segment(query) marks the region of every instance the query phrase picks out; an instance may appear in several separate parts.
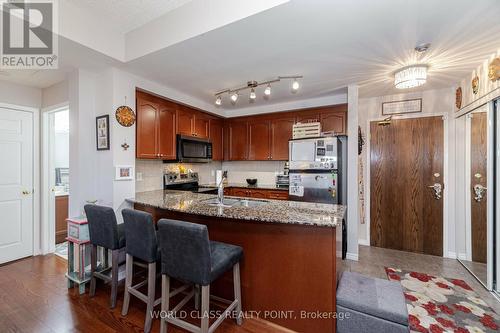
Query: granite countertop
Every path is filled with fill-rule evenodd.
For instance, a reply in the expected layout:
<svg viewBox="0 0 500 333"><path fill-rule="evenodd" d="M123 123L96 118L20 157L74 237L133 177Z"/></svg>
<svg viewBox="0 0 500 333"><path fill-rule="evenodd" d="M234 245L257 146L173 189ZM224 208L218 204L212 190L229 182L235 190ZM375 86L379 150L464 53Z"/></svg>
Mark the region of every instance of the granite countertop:
<svg viewBox="0 0 500 333"><path fill-rule="evenodd" d="M283 191L287 191L288 193L288 188L279 188L274 184L261 184L257 183L256 185L249 185L246 183L228 183L223 185L226 188L240 188L257 189L278 190ZM200 187L213 188L217 188L216 184L201 184Z"/></svg>
<svg viewBox="0 0 500 333"><path fill-rule="evenodd" d="M307 225L325 227L335 227L342 222L347 207L340 205L310 203L278 200L268 200L252 199L260 201L267 201L268 203L254 207L235 206L233 207L223 207L211 206L205 201L217 197L216 195L210 194L193 193L185 191L165 190L155 190L157 191L140 192L136 194L135 198L127 199L128 202L141 204L161 209L206 216L215 216L219 217L263 222L264 223L274 223ZM224 198L232 198L229 195Z"/></svg>

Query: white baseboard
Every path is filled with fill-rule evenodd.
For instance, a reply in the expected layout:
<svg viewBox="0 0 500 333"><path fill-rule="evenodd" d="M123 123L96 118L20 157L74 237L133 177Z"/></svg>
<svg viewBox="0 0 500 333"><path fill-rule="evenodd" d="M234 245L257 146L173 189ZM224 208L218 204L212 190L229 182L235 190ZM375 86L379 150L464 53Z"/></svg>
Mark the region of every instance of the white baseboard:
<svg viewBox="0 0 500 333"><path fill-rule="evenodd" d="M461 260L467 260L467 256L466 253L458 253L458 254L457 258Z"/></svg>
<svg viewBox="0 0 500 333"><path fill-rule="evenodd" d="M449 251L448 251L447 255L443 256L446 258L455 259L457 259L457 254L455 252Z"/></svg>
<svg viewBox="0 0 500 333"><path fill-rule="evenodd" d="M358 261L358 254L351 253L347 252L346 255L346 259L356 261Z"/></svg>
<svg viewBox="0 0 500 333"><path fill-rule="evenodd" d="M365 239L359 239L358 242L359 245L370 246L370 244L369 240Z"/></svg>

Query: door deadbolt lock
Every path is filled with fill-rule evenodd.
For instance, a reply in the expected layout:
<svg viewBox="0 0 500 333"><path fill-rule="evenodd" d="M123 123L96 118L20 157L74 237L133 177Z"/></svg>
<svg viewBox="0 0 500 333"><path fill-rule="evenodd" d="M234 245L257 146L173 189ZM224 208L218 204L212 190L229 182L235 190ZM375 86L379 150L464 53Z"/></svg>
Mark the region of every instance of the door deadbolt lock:
<svg viewBox="0 0 500 333"><path fill-rule="evenodd" d="M436 200L440 200L442 198L442 194L443 188L442 184L438 183L435 183L435 184L428 186L431 190L432 189L434 197Z"/></svg>
<svg viewBox="0 0 500 333"><path fill-rule="evenodd" d="M481 202L483 199L487 188L483 186L480 184L475 184L473 188L475 196L474 195L474 200L477 202Z"/></svg>

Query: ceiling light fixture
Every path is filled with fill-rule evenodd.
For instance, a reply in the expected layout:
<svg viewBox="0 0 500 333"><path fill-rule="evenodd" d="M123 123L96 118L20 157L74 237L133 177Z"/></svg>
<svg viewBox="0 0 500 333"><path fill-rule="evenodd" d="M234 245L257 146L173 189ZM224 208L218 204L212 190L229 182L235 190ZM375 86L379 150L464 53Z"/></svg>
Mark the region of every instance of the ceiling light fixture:
<svg viewBox="0 0 500 333"><path fill-rule="evenodd" d="M219 106L222 104L222 99L220 95L218 96L217 97L215 101L215 103L218 107Z"/></svg>
<svg viewBox="0 0 500 333"><path fill-rule="evenodd" d="M274 79L261 82L253 81L248 81L246 86L242 86L234 89L229 88L215 93L216 98L215 103L218 106L222 105L222 100L221 95L227 93L230 97L232 104L235 104L239 96L239 92L243 90L250 89L249 102L253 103L257 97L256 92L256 88L262 85L267 85L264 91L264 95L268 97L271 95L271 84L274 83L279 82L282 80L293 80L292 87L292 93L297 92L300 86L298 80L304 76L298 75L294 75L292 76L279 76Z"/></svg>
<svg viewBox="0 0 500 333"><path fill-rule="evenodd" d="M394 76L394 83L396 88L401 89L407 89L417 87L422 85L426 83L427 75L427 65L412 65L410 66L404 67L397 71Z"/></svg>
<svg viewBox="0 0 500 333"><path fill-rule="evenodd" d="M266 96L270 96L271 94L271 86L272 85L268 84L264 91L264 93Z"/></svg>
<svg viewBox="0 0 500 333"><path fill-rule="evenodd" d="M230 97L232 102L235 103L236 103L236 102L238 99L238 94L239 93L235 92L230 96L232 97Z"/></svg>
<svg viewBox="0 0 500 333"><path fill-rule="evenodd" d="M254 87L253 89L252 87L249 97L251 100L255 100L256 99L256 95Z"/></svg>

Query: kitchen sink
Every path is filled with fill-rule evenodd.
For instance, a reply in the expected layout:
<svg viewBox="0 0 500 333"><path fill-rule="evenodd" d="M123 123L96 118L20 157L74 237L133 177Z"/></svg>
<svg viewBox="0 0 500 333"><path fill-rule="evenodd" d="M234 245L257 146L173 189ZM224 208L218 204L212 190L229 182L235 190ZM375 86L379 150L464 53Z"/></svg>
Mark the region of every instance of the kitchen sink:
<svg viewBox="0 0 500 333"><path fill-rule="evenodd" d="M264 205L269 203L269 201L263 200L244 199L224 198L221 206L221 203L220 205L217 198L213 198L203 201L205 202L209 205L211 206L234 207L256 207Z"/></svg>

